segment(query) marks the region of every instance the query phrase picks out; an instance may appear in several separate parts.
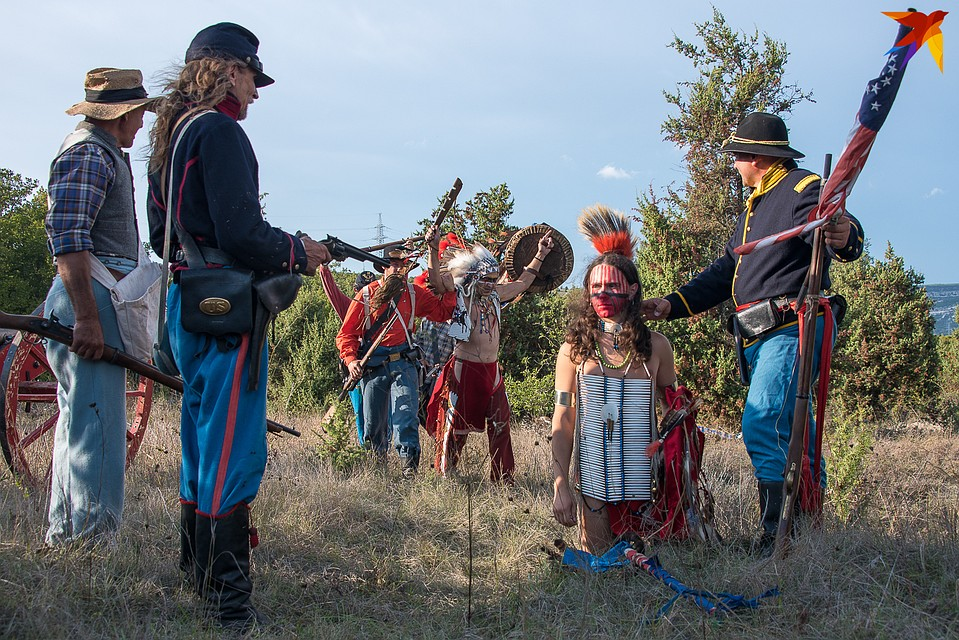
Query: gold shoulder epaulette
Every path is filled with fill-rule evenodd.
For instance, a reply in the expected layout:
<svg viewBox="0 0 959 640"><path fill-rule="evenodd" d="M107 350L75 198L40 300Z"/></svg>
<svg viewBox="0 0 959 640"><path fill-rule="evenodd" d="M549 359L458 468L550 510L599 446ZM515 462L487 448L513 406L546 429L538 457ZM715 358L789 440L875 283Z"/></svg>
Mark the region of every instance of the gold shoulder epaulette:
<svg viewBox="0 0 959 640"><path fill-rule="evenodd" d="M811 174L803 179L797 183L794 189L797 193L801 193L805 188L811 184L820 180L820 176L815 174Z"/></svg>

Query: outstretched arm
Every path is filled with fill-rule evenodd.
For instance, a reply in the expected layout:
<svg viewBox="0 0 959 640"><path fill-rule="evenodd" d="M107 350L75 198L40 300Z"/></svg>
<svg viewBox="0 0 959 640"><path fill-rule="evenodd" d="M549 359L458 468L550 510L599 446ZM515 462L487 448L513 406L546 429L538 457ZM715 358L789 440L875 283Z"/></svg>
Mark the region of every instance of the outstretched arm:
<svg viewBox="0 0 959 640"><path fill-rule="evenodd" d="M526 267L520 277L514 281L501 285L497 285L497 291L501 299L506 300L511 300L528 289L534 282L537 276L545 258L550 252L554 245L550 231L547 231L539 240L537 253Z"/></svg>

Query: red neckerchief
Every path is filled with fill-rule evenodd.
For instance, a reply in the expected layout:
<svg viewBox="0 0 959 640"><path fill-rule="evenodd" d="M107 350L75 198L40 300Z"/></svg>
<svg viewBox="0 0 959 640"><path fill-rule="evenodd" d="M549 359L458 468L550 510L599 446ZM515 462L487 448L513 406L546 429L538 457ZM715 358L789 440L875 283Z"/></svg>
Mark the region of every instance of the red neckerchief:
<svg viewBox="0 0 959 640"><path fill-rule="evenodd" d="M235 120L238 120L241 107L242 106L237 98L233 95L228 93L224 99L214 107L217 111L230 117Z"/></svg>

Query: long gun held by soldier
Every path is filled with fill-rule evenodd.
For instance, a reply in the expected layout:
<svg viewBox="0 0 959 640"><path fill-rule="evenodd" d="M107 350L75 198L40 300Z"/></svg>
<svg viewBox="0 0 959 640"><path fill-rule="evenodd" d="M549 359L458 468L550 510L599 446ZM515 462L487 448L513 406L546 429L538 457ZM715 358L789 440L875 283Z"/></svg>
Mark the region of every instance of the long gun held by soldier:
<svg viewBox="0 0 959 640"><path fill-rule="evenodd" d="M338 261L343 261L350 258L363 262L369 262L384 269L389 266L389 261L383 257L373 254L368 251L345 242L334 236L327 235L326 239L319 241L319 243L325 245L333 260Z"/></svg>
<svg viewBox="0 0 959 640"><path fill-rule="evenodd" d="M72 327L61 324L55 316L48 318L38 316L9 314L0 311L0 327L33 334L68 345L72 345L73 335ZM183 381L180 377L167 375L155 367L113 346L105 345L100 360L125 368L181 393L183 389ZM284 433L299 437L301 433L297 430L267 419L267 430L272 433Z"/></svg>

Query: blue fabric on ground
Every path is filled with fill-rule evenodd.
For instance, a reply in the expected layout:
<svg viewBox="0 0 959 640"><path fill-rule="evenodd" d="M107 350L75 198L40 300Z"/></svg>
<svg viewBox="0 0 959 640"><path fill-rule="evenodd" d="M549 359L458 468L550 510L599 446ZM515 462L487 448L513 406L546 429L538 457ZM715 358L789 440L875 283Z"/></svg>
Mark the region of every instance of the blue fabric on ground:
<svg viewBox="0 0 959 640"><path fill-rule="evenodd" d="M753 598L747 598L743 595L697 589L686 586L663 568L656 556L646 558L648 567L641 567L648 573L662 582L677 594L658 610L654 620L658 620L666 615L679 598L687 598L710 615L721 616L740 608L756 609L762 599L780 595L777 587L772 588ZM591 573L601 573L613 568L627 566L634 563L625 558L625 551L631 547L627 541L622 541L601 556L596 556L588 552L569 548L564 551L562 566L577 569Z"/></svg>
<svg viewBox="0 0 959 640"><path fill-rule="evenodd" d="M561 565L595 573L604 572L612 568L628 566L632 563L624 557L624 553L629 546L628 542L622 541L613 547L602 556L595 556L589 552L568 548L564 552Z"/></svg>

